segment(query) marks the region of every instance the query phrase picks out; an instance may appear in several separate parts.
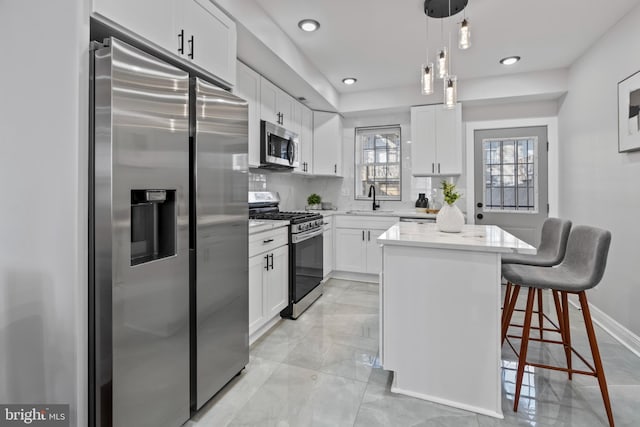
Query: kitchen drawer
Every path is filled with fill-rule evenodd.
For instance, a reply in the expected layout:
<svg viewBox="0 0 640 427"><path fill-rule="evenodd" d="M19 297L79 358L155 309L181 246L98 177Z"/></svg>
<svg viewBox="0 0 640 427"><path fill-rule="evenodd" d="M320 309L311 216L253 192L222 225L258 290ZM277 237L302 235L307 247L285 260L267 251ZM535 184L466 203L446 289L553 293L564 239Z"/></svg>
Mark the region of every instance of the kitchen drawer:
<svg viewBox="0 0 640 427"><path fill-rule="evenodd" d="M385 230L387 229L399 221L399 217L375 216L351 215L339 215L335 217L335 228L342 228L365 229L376 229Z"/></svg>
<svg viewBox="0 0 640 427"><path fill-rule="evenodd" d="M250 235L249 238L249 257L251 257L265 252L274 250L277 248L288 244L288 227L283 227L281 228L267 231Z"/></svg>
<svg viewBox="0 0 640 427"><path fill-rule="evenodd" d="M323 230L326 231L330 231L332 228L333 221L333 217L331 216L326 216L324 217L323 218Z"/></svg>

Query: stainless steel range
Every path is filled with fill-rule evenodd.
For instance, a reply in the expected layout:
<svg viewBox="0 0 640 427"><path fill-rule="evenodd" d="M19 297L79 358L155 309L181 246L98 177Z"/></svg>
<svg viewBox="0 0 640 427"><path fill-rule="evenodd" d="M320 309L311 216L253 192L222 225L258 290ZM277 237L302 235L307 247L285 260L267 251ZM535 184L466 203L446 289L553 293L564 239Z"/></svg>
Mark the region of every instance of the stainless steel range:
<svg viewBox="0 0 640 427"><path fill-rule="evenodd" d="M290 220L289 231L289 302L287 307L281 312L281 316L295 319L311 305L323 293L323 216L317 213L307 212L279 212L279 205L280 201L277 193L271 192L249 192L249 215L250 219L271 220Z"/></svg>

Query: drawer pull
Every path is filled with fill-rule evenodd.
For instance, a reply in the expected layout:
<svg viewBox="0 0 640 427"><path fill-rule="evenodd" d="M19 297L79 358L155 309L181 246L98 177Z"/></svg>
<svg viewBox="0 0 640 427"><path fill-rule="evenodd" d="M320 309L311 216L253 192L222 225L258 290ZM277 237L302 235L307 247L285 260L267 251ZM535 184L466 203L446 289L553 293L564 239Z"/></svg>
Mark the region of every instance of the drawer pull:
<svg viewBox="0 0 640 427"><path fill-rule="evenodd" d="M266 244L274 241L274 239L270 239L266 240L263 240L263 244Z"/></svg>

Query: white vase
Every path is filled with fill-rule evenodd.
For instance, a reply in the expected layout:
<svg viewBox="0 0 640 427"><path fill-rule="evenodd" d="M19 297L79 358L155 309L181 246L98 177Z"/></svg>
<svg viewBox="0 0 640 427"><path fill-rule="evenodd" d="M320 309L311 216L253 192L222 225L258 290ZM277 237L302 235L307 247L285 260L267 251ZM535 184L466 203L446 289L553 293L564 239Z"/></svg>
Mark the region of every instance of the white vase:
<svg viewBox="0 0 640 427"><path fill-rule="evenodd" d="M464 224L465 223L464 216L460 210L455 204L451 205L444 203L436 217L436 225L439 230L443 232L449 232L454 233L461 232Z"/></svg>

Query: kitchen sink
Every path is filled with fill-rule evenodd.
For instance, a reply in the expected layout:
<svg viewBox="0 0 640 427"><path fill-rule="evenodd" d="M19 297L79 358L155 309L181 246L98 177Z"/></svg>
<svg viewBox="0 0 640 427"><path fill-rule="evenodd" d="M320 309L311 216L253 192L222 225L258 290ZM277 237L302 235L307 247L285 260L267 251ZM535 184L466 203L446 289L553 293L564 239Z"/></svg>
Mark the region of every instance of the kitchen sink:
<svg viewBox="0 0 640 427"><path fill-rule="evenodd" d="M386 214L394 212L393 210L350 210L346 212L347 214L358 215L371 215L382 214Z"/></svg>

